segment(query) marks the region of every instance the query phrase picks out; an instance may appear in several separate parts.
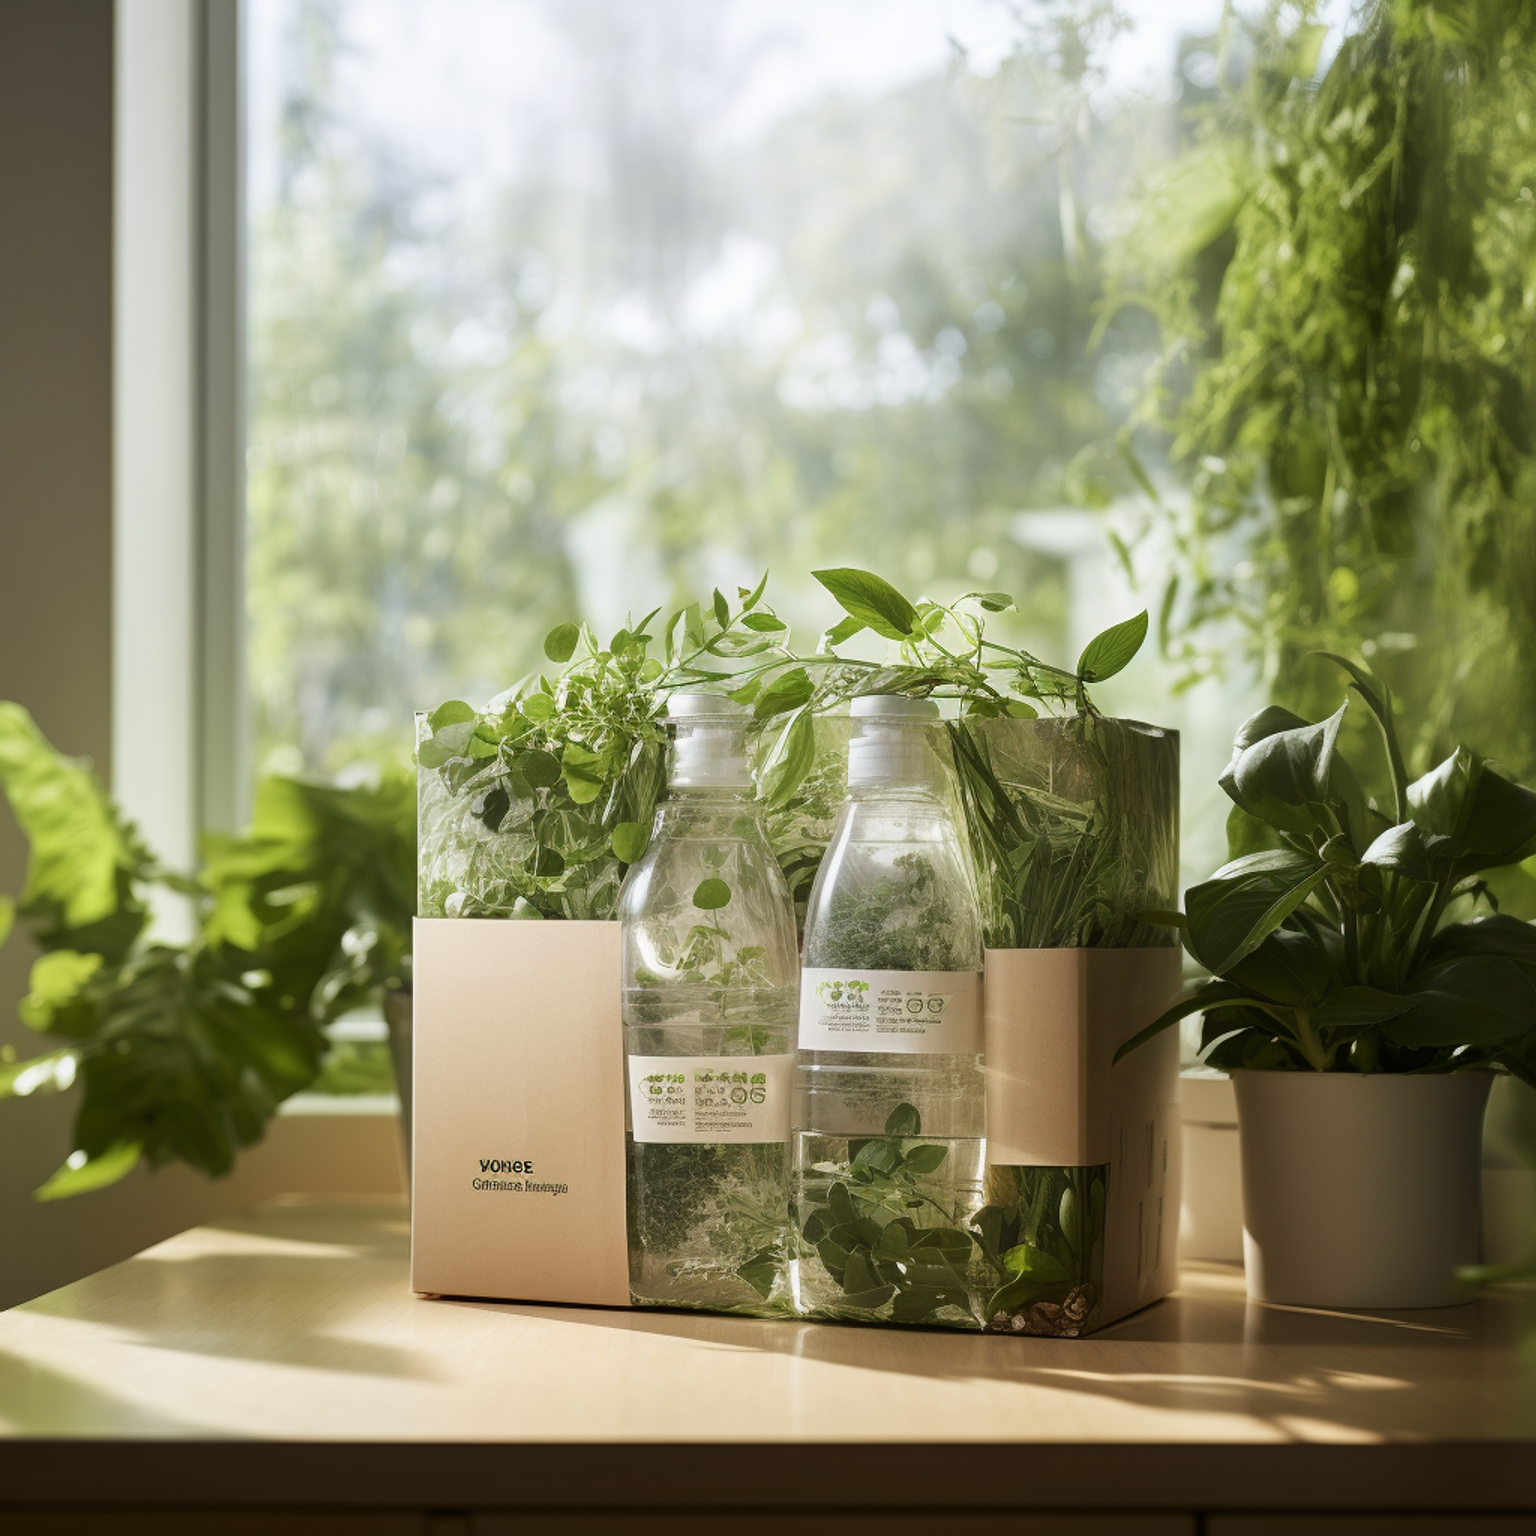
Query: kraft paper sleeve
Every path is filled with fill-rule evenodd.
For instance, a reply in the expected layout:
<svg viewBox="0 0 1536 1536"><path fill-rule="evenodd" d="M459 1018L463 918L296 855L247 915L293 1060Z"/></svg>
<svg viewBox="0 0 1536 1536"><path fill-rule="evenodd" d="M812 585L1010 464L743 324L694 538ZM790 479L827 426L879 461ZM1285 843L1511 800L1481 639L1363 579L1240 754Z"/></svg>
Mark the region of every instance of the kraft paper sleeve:
<svg viewBox="0 0 1536 1536"><path fill-rule="evenodd" d="M1111 1162L1115 1138L1115 1104L1142 1101L1152 1106L1177 1098L1175 1030L1113 1065L1114 1050L1156 1017L1175 997L1180 987L1180 952L1172 947L1114 949L1015 949L986 951L984 997L988 1163L1006 1166L1082 1167ZM1170 1035L1175 1082L1168 1086Z"/></svg>
<svg viewBox="0 0 1536 1536"><path fill-rule="evenodd" d="M416 1291L534 1301L629 1306L625 1195L626 1099L622 1026L620 925L616 922L417 919L414 926L414 1131L411 1284Z"/></svg>

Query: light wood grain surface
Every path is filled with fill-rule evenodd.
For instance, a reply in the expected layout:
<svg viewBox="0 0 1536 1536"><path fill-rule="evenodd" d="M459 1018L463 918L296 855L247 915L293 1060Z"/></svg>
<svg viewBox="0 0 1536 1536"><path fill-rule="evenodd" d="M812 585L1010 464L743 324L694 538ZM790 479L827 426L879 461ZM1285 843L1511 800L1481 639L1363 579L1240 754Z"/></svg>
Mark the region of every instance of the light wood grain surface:
<svg viewBox="0 0 1536 1536"><path fill-rule="evenodd" d="M1529 1437L1516 1351L1519 1299L1491 1294L1474 1306L1413 1314L1331 1315L1247 1303L1240 1272L1212 1265L1191 1268L1175 1296L1089 1340L1042 1340L668 1314L416 1299L406 1288L407 1216L392 1205L285 1204L182 1234L124 1263L0 1316L0 1425L8 1436L572 1441L579 1440L1364 1443Z"/></svg>
<svg viewBox="0 0 1536 1536"><path fill-rule="evenodd" d="M702 1512L777 1507L847 1533L856 1511L884 1508L882 1529L915 1519L928 1536L996 1517L1011 1531L1044 1533L1046 1511L1122 1510L1124 1517L1265 1510L1536 1511L1536 1448L1517 1351L1527 1297L1505 1292L1457 1310L1373 1316L1328 1314L1249 1304L1237 1269L1197 1265L1173 1297L1087 1340L1049 1340L416 1298L407 1289L407 1215L396 1205L309 1201L195 1229L0 1317L0 1514L68 1506L161 1509L169 1533L171 1508L470 1509L476 1530L510 1510L517 1531L607 1511L628 1530L648 1509L679 1531L737 1530Z"/></svg>

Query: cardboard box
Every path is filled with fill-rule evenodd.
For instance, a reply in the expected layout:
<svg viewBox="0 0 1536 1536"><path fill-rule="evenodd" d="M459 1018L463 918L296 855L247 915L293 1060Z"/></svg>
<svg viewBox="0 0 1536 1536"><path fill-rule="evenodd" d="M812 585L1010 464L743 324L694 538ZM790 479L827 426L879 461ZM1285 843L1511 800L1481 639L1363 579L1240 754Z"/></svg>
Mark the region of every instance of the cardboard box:
<svg viewBox="0 0 1536 1536"><path fill-rule="evenodd" d="M623 1307L629 1305L625 1173L626 1088L620 998L620 929L617 923L418 918L415 926L414 1119L412 1286L423 1293ZM1180 1181L1177 1034L1171 1030L1116 1065L1113 1051L1165 1007L1180 985L1176 949L989 951L984 1002L988 1053L989 1166L1108 1167L1101 1304L1092 1321L1098 1327L1165 1295L1174 1283Z"/></svg>
<svg viewBox="0 0 1536 1536"><path fill-rule="evenodd" d="M1178 1031L1169 1029L1116 1064L1114 1052L1167 1007L1181 988L1181 952L1173 946L1117 949L1020 949L987 951L984 993L989 1167L1108 1167L1100 1327L1167 1294L1176 1282L1181 1179Z"/></svg>
<svg viewBox="0 0 1536 1536"><path fill-rule="evenodd" d="M419 1292L628 1307L629 1300L625 1186L625 1085L620 999L620 926L614 922L560 922L418 918L414 925L412 1287Z"/></svg>

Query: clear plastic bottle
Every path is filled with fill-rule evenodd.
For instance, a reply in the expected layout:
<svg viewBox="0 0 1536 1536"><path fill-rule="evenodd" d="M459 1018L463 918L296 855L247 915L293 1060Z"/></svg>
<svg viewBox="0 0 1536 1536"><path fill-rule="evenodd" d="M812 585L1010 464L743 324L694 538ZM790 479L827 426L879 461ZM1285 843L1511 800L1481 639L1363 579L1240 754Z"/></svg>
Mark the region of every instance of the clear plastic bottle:
<svg viewBox="0 0 1536 1536"><path fill-rule="evenodd" d="M760 820L745 751L747 712L718 695L673 695L669 720L674 729L666 796L658 806L648 849L630 871L618 901L624 941L623 1012L629 1088L628 1183L630 1282L634 1303L752 1312L784 1311L790 1115L799 973L792 902Z"/></svg>
<svg viewBox="0 0 1536 1536"><path fill-rule="evenodd" d="M928 701L875 695L854 700L846 803L812 892L807 917L798 1037L794 1181L797 1227L793 1281L798 1310L977 1326L964 1286L974 1256L965 1225L980 1204L985 1118L980 985L984 945L977 898L943 782L937 707Z"/></svg>

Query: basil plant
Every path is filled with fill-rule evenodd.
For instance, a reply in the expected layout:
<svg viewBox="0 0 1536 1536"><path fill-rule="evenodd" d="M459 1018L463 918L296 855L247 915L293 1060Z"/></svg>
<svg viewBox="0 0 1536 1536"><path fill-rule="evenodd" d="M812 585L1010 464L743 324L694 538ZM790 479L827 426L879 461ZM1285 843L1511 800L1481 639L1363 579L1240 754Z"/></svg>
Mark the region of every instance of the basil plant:
<svg viewBox="0 0 1536 1536"><path fill-rule="evenodd" d="M1229 828L1234 846L1248 849L1185 894L1185 913L1160 915L1182 930L1185 947L1212 975L1121 1049L1122 1054L1189 1014L1203 1013L1202 1060L1214 1067L1360 1072L1438 1072L1498 1066L1536 1086L1536 927L1500 913L1483 874L1536 854L1536 792L1508 780L1463 746L1422 778L1409 782L1385 685L1351 662L1329 655L1353 677L1349 690L1369 711L1385 751L1374 798L1339 745L1350 697L1327 719L1313 724L1279 707L1266 707L1241 725L1220 783L1236 807Z"/></svg>

